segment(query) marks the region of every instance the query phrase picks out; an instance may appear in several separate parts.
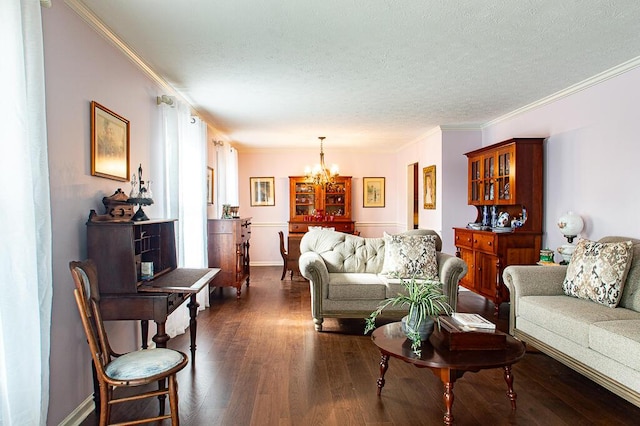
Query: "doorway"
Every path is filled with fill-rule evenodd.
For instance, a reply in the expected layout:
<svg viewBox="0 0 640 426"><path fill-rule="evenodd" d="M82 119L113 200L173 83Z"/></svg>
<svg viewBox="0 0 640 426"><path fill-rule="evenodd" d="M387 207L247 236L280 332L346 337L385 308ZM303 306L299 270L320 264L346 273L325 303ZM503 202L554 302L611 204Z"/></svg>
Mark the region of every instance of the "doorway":
<svg viewBox="0 0 640 426"><path fill-rule="evenodd" d="M419 225L419 186L419 174L418 163L415 163L408 165L407 174L407 198L408 202L407 209L408 216L407 217L407 224L409 225L409 229L418 229Z"/></svg>

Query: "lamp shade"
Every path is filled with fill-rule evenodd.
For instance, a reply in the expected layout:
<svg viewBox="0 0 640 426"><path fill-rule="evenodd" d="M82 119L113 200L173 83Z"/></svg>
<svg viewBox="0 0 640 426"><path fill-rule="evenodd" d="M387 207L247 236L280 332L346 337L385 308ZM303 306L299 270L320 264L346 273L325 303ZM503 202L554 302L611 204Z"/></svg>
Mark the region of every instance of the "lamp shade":
<svg viewBox="0 0 640 426"><path fill-rule="evenodd" d="M563 215L559 218L557 223L559 228L562 233L569 241L569 242L583 230L584 224L583 219L578 215L573 212L569 211Z"/></svg>

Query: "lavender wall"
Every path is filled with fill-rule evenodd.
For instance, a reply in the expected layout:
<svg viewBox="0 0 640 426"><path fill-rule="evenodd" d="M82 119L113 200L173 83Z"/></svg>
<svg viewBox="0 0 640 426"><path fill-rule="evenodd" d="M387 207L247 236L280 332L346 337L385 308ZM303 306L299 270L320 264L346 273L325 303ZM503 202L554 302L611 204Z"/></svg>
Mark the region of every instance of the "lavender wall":
<svg viewBox="0 0 640 426"><path fill-rule="evenodd" d="M586 222L582 237L597 239L607 235L640 236L636 213L640 207L639 192L636 185L639 180L638 162L640 148L637 125L640 106L640 69L637 68L547 105L488 126L483 133L484 146L515 136L549 137L545 144L545 186L544 231L543 246L555 249L566 242L557 228L556 221L564 212L571 210L581 215ZM561 259L556 252L556 261Z"/></svg>
<svg viewBox="0 0 640 426"><path fill-rule="evenodd" d="M102 196L111 195L119 187L128 192L130 188L129 183L90 176L90 101L94 100L129 120L131 124L131 143L130 162L132 169L142 162L147 178L160 182L161 173L152 165L151 154L154 150L159 120L155 97L161 93L158 87L131 62L88 26L62 2L54 2L52 7L43 9L47 117L53 237L53 281L54 291L52 317L50 366L51 388L48 419L47 424L56 426L92 394L90 357L72 294L73 284L68 268L68 261L86 258L86 236L85 223L92 208L103 214ZM131 321L108 324L115 348L118 352L135 348L137 327ZM152 206L146 212L153 217L159 215L157 206Z"/></svg>

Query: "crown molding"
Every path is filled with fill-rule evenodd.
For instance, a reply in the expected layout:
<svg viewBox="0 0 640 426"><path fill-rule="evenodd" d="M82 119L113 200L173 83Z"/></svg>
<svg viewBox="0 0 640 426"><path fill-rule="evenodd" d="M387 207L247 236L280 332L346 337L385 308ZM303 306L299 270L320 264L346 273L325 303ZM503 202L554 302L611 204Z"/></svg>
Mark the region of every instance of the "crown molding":
<svg viewBox="0 0 640 426"><path fill-rule="evenodd" d="M164 89L168 90L173 95L179 95L170 84L159 75L132 49L125 43L108 27L100 20L96 17L94 13L78 0L65 0L65 3L73 10L98 33L110 42L122 52L148 76Z"/></svg>
<svg viewBox="0 0 640 426"><path fill-rule="evenodd" d="M486 128L525 113L549 104L601 83L612 78L616 77L640 66L640 56L639 56L582 81L546 97L524 106L483 124L482 129Z"/></svg>

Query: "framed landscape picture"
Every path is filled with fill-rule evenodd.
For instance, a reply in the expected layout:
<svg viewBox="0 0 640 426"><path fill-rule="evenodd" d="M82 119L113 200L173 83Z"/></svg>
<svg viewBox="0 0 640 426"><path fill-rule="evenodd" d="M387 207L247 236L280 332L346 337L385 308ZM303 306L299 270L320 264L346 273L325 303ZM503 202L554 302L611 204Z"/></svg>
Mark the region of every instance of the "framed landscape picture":
<svg viewBox="0 0 640 426"><path fill-rule="evenodd" d="M122 181L128 181L129 177L130 126L128 120L92 100L91 103L91 175Z"/></svg>
<svg viewBox="0 0 640 426"><path fill-rule="evenodd" d="M250 206L275 206L275 198L274 177L250 177Z"/></svg>
<svg viewBox="0 0 640 426"><path fill-rule="evenodd" d="M424 209L436 209L436 165L425 167L423 169L423 177L424 199Z"/></svg>
<svg viewBox="0 0 640 426"><path fill-rule="evenodd" d="M363 207L367 208L376 207L385 207L385 177L363 177Z"/></svg>

